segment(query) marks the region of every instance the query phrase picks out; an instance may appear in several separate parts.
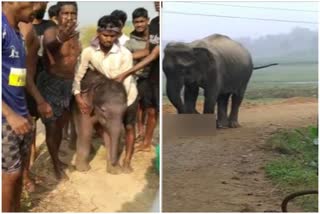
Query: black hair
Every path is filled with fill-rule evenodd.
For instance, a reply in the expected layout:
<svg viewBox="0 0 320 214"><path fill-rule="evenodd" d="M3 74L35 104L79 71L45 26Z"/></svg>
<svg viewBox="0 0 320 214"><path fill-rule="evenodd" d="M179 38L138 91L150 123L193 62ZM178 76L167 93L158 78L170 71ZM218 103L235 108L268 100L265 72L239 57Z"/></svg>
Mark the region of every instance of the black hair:
<svg viewBox="0 0 320 214"><path fill-rule="evenodd" d="M141 7L136 9L135 9L132 14L132 20L134 20L136 18L143 17L147 19L149 18L148 16L148 12L145 8Z"/></svg>
<svg viewBox="0 0 320 214"><path fill-rule="evenodd" d="M53 5L48 9L48 14L50 19L51 18L58 15L58 6L57 5Z"/></svg>
<svg viewBox="0 0 320 214"><path fill-rule="evenodd" d="M73 5L75 8L77 12L78 10L77 3L75 2L57 2L56 6L57 4L57 15L58 15L62 7L66 5Z"/></svg>
<svg viewBox="0 0 320 214"><path fill-rule="evenodd" d="M98 22L98 27L102 28L106 28L107 26L112 27L119 27L119 28L121 27L121 23L119 21L118 17L111 15L107 15L102 17L101 17Z"/></svg>
<svg viewBox="0 0 320 214"><path fill-rule="evenodd" d="M123 26L125 25L127 19L127 15L124 11L120 10L114 10L110 15L117 17L119 21L120 20L121 21Z"/></svg>

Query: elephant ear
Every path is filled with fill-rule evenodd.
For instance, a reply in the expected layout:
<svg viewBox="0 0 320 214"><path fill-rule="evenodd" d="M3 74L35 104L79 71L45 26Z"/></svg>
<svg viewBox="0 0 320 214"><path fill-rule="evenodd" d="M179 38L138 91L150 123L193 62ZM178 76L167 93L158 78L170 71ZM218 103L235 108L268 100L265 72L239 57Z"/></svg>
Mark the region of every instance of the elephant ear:
<svg viewBox="0 0 320 214"><path fill-rule="evenodd" d="M169 43L166 47L164 51L166 56L168 56L167 58L175 59L174 60L174 64L176 64L184 67L188 67L195 63L193 52L193 49L189 47L185 44L183 43Z"/></svg>
<svg viewBox="0 0 320 214"><path fill-rule="evenodd" d="M208 68L215 64L215 59L213 55L207 48L197 47L198 48L193 48L194 54L196 59L198 63L197 64L204 66Z"/></svg>
<svg viewBox="0 0 320 214"><path fill-rule="evenodd" d="M182 51L184 52L179 52L176 56L176 60L177 64L182 65L184 67L188 67L192 66L195 62L195 57L192 51Z"/></svg>

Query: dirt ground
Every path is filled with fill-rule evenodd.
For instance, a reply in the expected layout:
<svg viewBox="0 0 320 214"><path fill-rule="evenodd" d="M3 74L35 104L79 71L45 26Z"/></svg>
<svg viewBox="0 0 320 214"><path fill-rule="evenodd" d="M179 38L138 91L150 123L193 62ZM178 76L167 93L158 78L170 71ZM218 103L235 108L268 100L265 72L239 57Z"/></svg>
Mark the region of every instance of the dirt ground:
<svg viewBox="0 0 320 214"><path fill-rule="evenodd" d="M32 168L32 174L42 177L43 181L37 187L36 193L29 194L26 200L25 204L29 203L29 207L28 211L35 212L115 212L150 211L152 205L158 193L159 185L159 177L154 168L155 148L151 152L143 153L137 153L133 155L132 165L134 172L130 174L111 175L106 173L106 163L105 158L106 154L106 150L99 139L95 140L93 144L96 151L90 163L91 168L87 173L75 171L73 166L75 158L75 151L69 149L67 140L63 142L59 155L62 161L69 164L69 168L67 169L67 173L70 179L69 181L57 182L54 176L50 157L44 142L44 133L42 124L38 121L37 141L38 149L40 153L35 163ZM157 127L154 136L154 144L159 143L159 131Z"/></svg>
<svg viewBox="0 0 320 214"><path fill-rule="evenodd" d="M218 130L216 136L210 137L197 137L193 138L181 137L171 141L163 142L163 203L163 211L172 212L195 212L199 211L204 212L249 212L280 211L280 204L285 195L278 186L273 185L270 180L266 177L264 169L265 164L277 156L266 145L265 140L279 130L306 126L317 123L318 108L317 99L311 98L292 98L279 102L264 104L250 104L244 103L240 110L239 119L242 128ZM164 105L164 113L170 113L176 112L172 106Z"/></svg>

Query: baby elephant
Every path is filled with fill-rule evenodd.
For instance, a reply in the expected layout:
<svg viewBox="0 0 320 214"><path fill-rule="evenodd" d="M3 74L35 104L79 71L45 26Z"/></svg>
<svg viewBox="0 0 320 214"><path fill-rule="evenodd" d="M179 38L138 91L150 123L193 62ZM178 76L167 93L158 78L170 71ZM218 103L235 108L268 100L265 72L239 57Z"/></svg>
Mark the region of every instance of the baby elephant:
<svg viewBox="0 0 320 214"><path fill-rule="evenodd" d="M89 163L89 156L90 152L92 135L94 130L94 125L99 125L103 130L103 140L108 151L106 156L107 164L107 172L114 174L118 174L122 171L119 165L118 148L121 130L123 125L123 119L127 106L127 96L123 84L107 78L107 77L95 70L90 69L89 68L81 82L81 95L86 102L93 108L90 114L84 114L80 112L78 105L73 105L72 113L74 121L77 136L76 143L76 169L79 171L86 171L90 169Z"/></svg>

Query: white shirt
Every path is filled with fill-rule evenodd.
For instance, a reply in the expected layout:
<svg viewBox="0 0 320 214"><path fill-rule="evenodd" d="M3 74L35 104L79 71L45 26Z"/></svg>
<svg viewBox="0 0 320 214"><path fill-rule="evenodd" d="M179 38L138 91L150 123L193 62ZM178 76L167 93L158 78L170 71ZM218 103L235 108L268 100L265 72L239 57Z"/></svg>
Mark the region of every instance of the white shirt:
<svg viewBox="0 0 320 214"><path fill-rule="evenodd" d="M128 36L123 33L122 34L118 39L119 44L122 46L124 46L127 40L128 41L130 38Z"/></svg>
<svg viewBox="0 0 320 214"><path fill-rule="evenodd" d="M75 95L80 93L81 90L80 83L86 72L90 64L96 69L107 77L110 78L114 78L128 70L132 67L133 61L132 55L130 51L123 46L114 44L108 53L106 55L102 50L101 52L100 46L94 47L95 46L90 46L84 49L81 54L81 60L78 68L76 71L73 84L73 90L72 90ZM131 105L135 100L138 94L135 79L130 75L123 81L127 94L127 106Z"/></svg>

